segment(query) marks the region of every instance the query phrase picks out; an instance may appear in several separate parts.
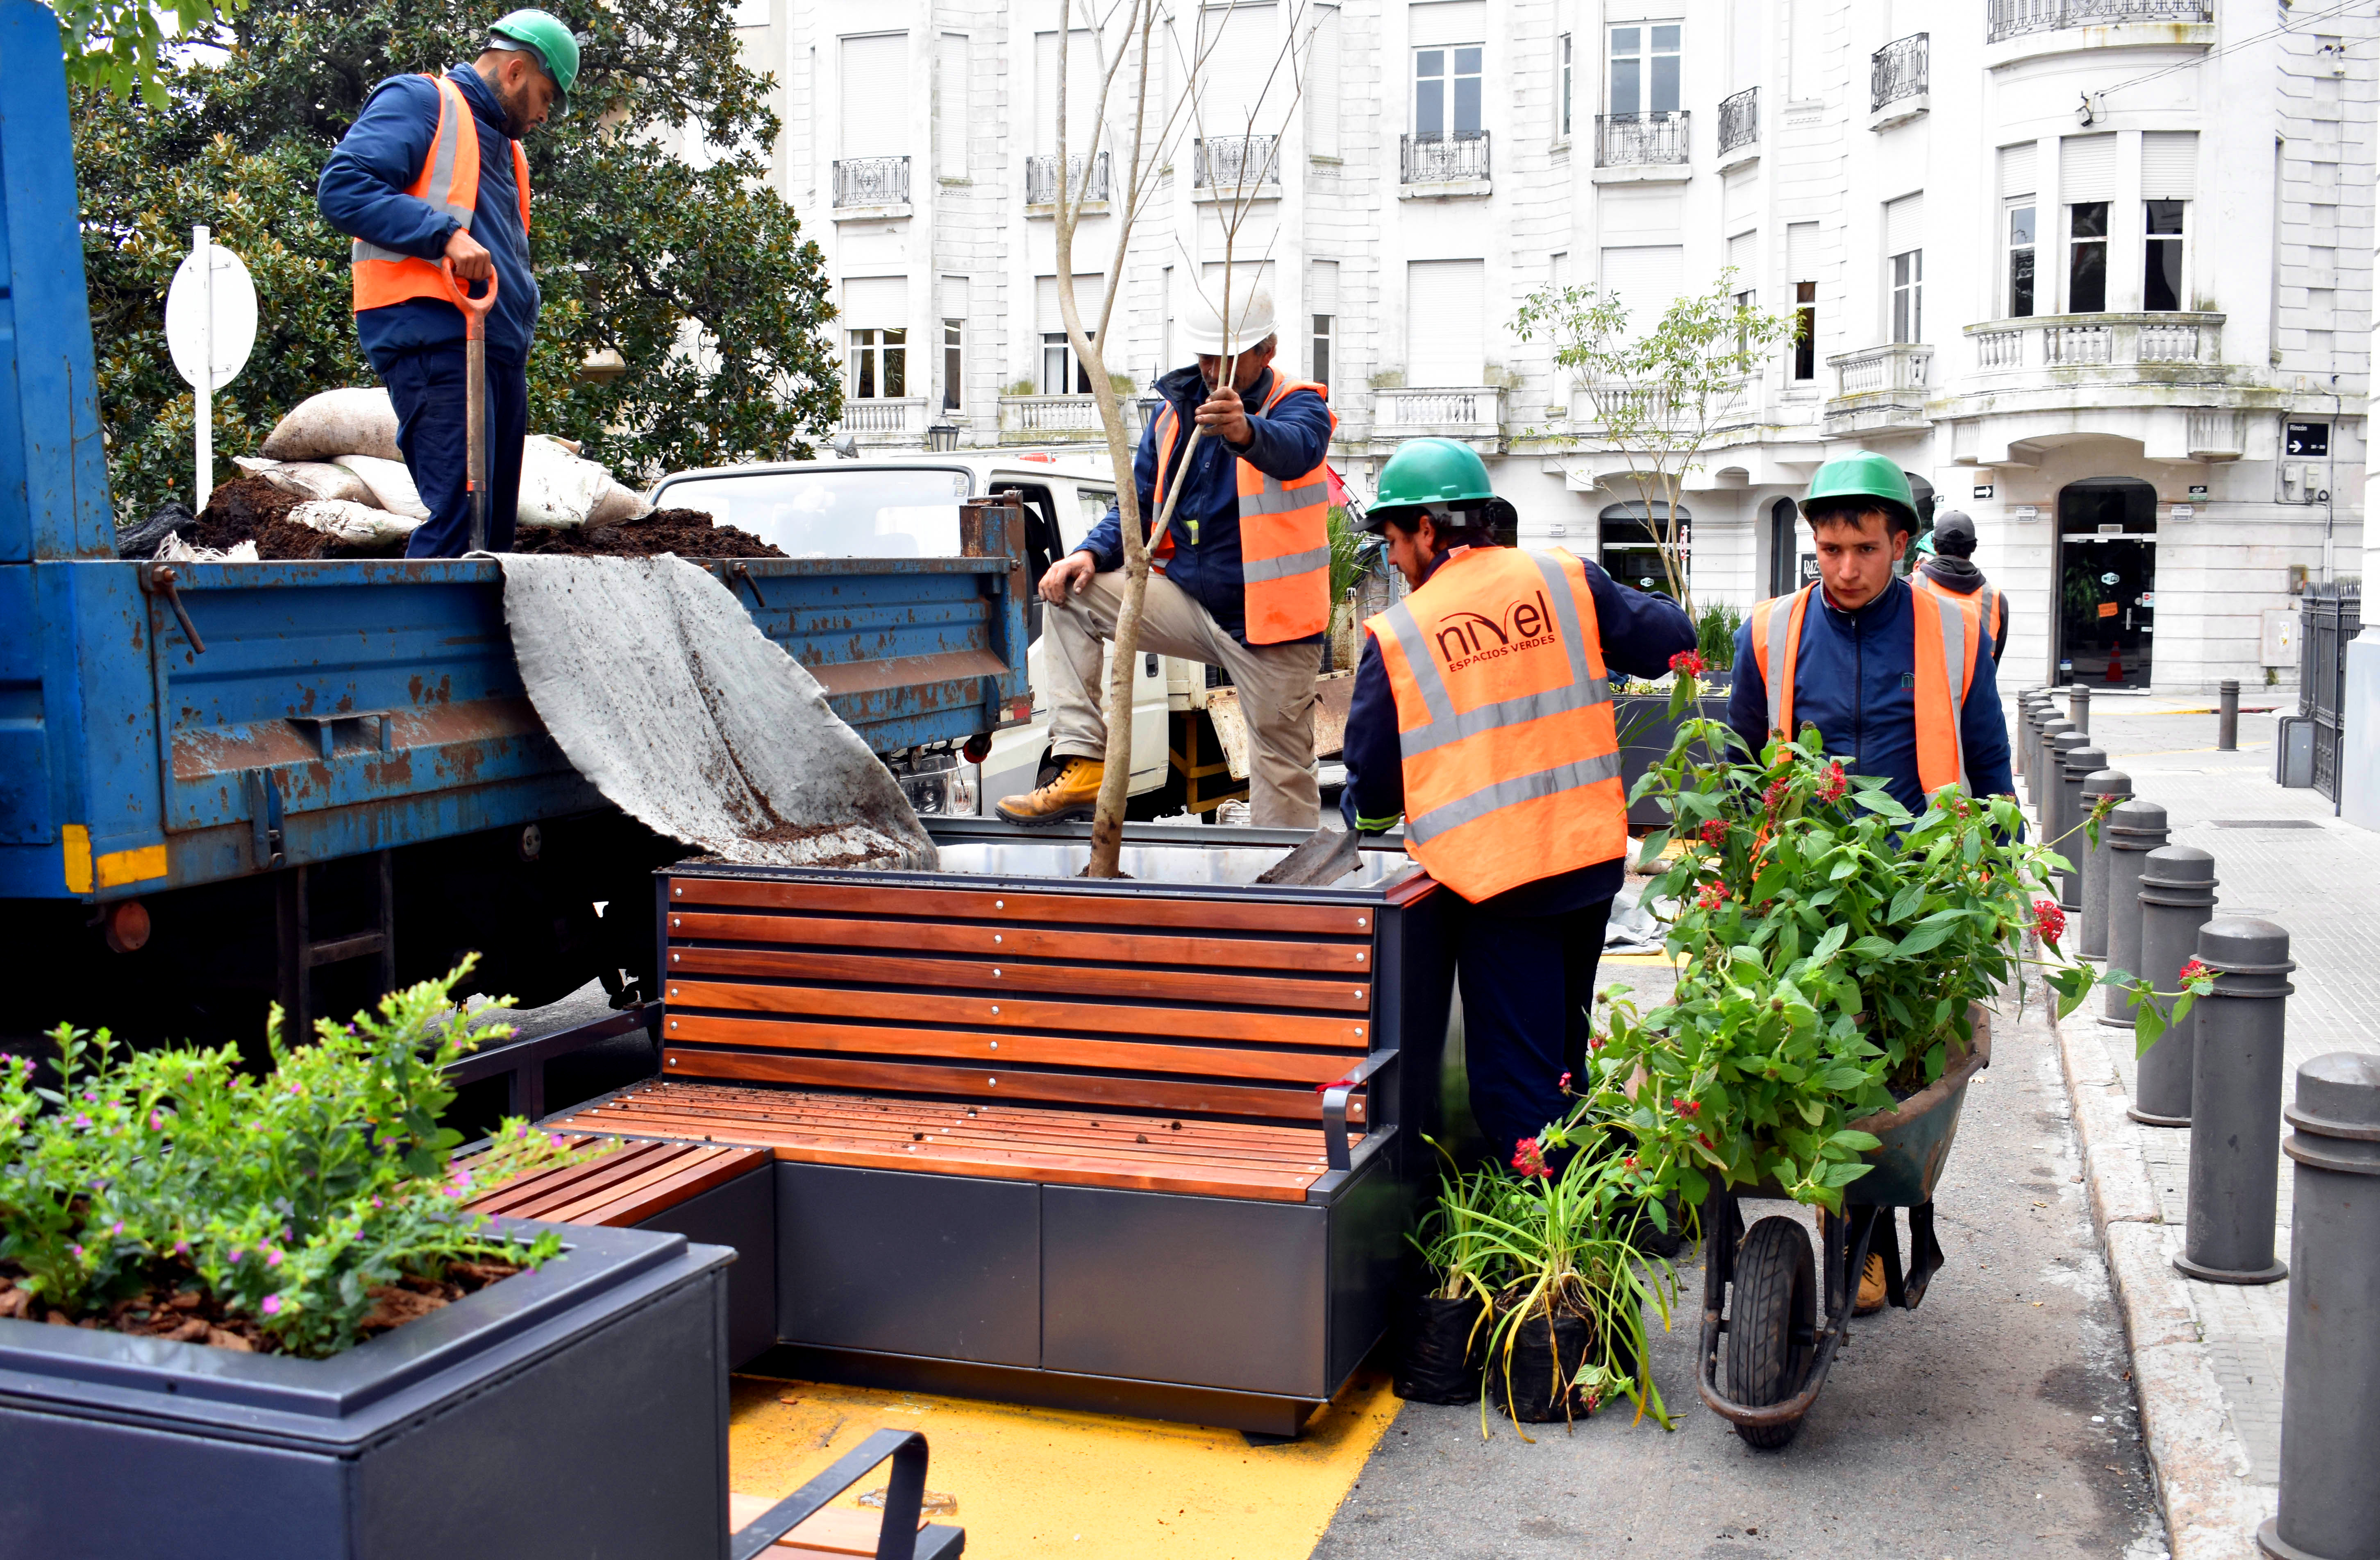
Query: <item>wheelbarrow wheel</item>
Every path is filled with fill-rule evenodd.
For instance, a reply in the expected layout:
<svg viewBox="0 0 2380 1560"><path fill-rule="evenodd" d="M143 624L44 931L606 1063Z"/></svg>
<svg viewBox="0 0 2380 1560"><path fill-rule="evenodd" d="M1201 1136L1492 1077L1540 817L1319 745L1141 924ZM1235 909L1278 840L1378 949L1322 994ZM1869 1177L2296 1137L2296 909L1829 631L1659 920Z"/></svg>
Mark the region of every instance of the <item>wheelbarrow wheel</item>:
<svg viewBox="0 0 2380 1560"><path fill-rule="evenodd" d="M1735 1262L1732 1307L1728 1328L1728 1395L1738 1404L1757 1409L1787 1401L1802 1388L1815 1354L1815 1288L1810 1238L1802 1225L1788 1217L1771 1215L1755 1223L1742 1241ZM1774 1449L1786 1445L1798 1431L1798 1421L1777 1426L1736 1426L1739 1436L1755 1448Z"/></svg>

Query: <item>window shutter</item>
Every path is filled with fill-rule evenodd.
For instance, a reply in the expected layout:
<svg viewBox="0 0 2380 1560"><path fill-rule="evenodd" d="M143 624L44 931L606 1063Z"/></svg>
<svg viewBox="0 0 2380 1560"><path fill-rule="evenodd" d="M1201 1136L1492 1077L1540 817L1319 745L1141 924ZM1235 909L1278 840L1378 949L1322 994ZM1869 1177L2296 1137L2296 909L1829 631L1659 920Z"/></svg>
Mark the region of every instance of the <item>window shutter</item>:
<svg viewBox="0 0 2380 1560"><path fill-rule="evenodd" d="M844 325L851 329L902 329L907 325L907 279L903 276L844 278L841 308Z"/></svg>
<svg viewBox="0 0 2380 1560"><path fill-rule="evenodd" d="M1728 263L1736 273L1730 284L1734 291L1755 290L1759 281L1757 231L1736 235L1728 240Z"/></svg>
<svg viewBox="0 0 2380 1560"><path fill-rule="evenodd" d="M1565 292L1570 284L1570 273L1569 256L1567 252L1556 252L1549 259L1549 282L1552 292L1558 296Z"/></svg>
<svg viewBox="0 0 2380 1560"><path fill-rule="evenodd" d="M1331 157L1340 156L1341 69L1340 13L1338 6L1319 7L1307 59L1305 90L1307 113L1307 143L1310 155Z"/></svg>
<svg viewBox="0 0 2380 1560"><path fill-rule="evenodd" d="M1406 11L1410 42L1415 47L1483 43L1489 35L1486 0L1431 0L1427 3L1411 5Z"/></svg>
<svg viewBox="0 0 2380 1560"><path fill-rule="evenodd" d="M2036 189L2037 142L2029 141L1998 148L1998 193L2004 198L2033 194Z"/></svg>
<svg viewBox="0 0 2380 1560"><path fill-rule="evenodd" d="M1884 210L1885 255L1895 256L1923 248L1923 194L1913 194L1886 203Z"/></svg>
<svg viewBox="0 0 2380 1560"><path fill-rule="evenodd" d="M1656 324L1671 301L1681 295L1683 286L1684 253L1682 246L1638 246L1623 248L1608 248L1602 250L1602 284L1607 294L1616 294L1626 311L1632 330L1645 331Z"/></svg>
<svg viewBox="0 0 2380 1560"><path fill-rule="evenodd" d="M1486 280L1483 260L1410 261L1407 267L1406 322L1408 349L1407 385L1417 387L1459 387L1478 385L1484 377Z"/></svg>
<svg viewBox="0 0 2380 1560"><path fill-rule="evenodd" d="M1340 312L1339 300L1340 261L1317 260L1309 262L1307 313L1335 316Z"/></svg>
<svg viewBox="0 0 2380 1560"><path fill-rule="evenodd" d="M1066 62L1068 126L1066 134L1071 155L1082 155L1092 150L1099 78L1098 48L1090 30L1075 29L1070 37ZM1035 126L1034 152L1043 155L1054 154L1057 148L1057 93L1059 79L1059 35L1053 30L1036 34ZM1100 149L1113 151L1102 139Z"/></svg>
<svg viewBox="0 0 2380 1560"><path fill-rule="evenodd" d="M964 320L968 316L969 283L967 276L944 275L940 279L939 289L940 318Z"/></svg>
<svg viewBox="0 0 2380 1560"><path fill-rule="evenodd" d="M1043 333L1063 333L1065 327L1059 299L1058 278L1053 274L1036 278L1036 311L1037 330ZM1076 305L1086 330L1095 330L1103 297L1102 277L1097 274L1075 273Z"/></svg>
<svg viewBox="0 0 2380 1560"><path fill-rule="evenodd" d="M937 42L936 174L939 177L964 178L967 173L966 151L970 93L966 62L967 40L961 34L941 34Z"/></svg>
<svg viewBox="0 0 2380 1560"><path fill-rule="evenodd" d="M1210 45L1198 91L1193 134L1206 139L1281 133L1280 115L1290 101L1291 85L1285 66L1276 78L1275 67L1279 46L1273 4L1209 6L1201 11L1202 48Z"/></svg>
<svg viewBox="0 0 2380 1560"><path fill-rule="evenodd" d="M842 39L840 82L842 129L838 156L844 159L905 155L908 151L908 79L905 32Z"/></svg>
<svg viewBox="0 0 2380 1560"><path fill-rule="evenodd" d="M1819 224L1815 223L1793 223L1787 225L1787 240L1788 283L1814 282L1818 279Z"/></svg>
<svg viewBox="0 0 2380 1560"><path fill-rule="evenodd" d="M2142 195L2144 200L2194 200L2198 134L2186 132L2145 132L2142 139Z"/></svg>
<svg viewBox="0 0 2380 1560"><path fill-rule="evenodd" d="M2114 200L2116 191L2115 134L2063 137L2060 143L2060 200L2067 204Z"/></svg>

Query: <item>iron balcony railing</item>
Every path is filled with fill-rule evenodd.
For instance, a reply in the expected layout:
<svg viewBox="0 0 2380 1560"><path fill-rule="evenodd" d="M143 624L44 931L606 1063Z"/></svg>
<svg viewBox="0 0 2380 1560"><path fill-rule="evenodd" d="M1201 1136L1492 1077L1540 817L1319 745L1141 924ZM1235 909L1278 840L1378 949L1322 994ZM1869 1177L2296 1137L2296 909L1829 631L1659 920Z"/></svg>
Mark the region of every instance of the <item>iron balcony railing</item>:
<svg viewBox="0 0 2380 1560"><path fill-rule="evenodd" d="M1755 144L1759 140L1758 88L1746 89L1722 101L1718 108L1718 150L1723 154L1742 145Z"/></svg>
<svg viewBox="0 0 2380 1560"><path fill-rule="evenodd" d="M2347 646L2358 636L2361 627L2361 583L2351 580L2308 584L2301 599L2301 714L2313 720L2313 785L2320 793L2336 803L2338 799L2343 737Z"/></svg>
<svg viewBox="0 0 2380 1560"><path fill-rule="evenodd" d="M905 156L839 160L832 163L833 205L837 207L906 204L909 200L909 157Z"/></svg>
<svg viewBox="0 0 2380 1560"><path fill-rule="evenodd" d="M1871 63L1871 111L1881 110L1891 103L1928 93L1929 34L1922 32L1897 40L1874 52Z"/></svg>
<svg viewBox="0 0 2380 1560"><path fill-rule="evenodd" d="M2131 23L2210 23L2215 19L2212 0L1989 0L1987 37L1991 42L2028 33L2069 28Z"/></svg>
<svg viewBox="0 0 2380 1560"><path fill-rule="evenodd" d="M1490 176L1490 135L1486 131L1452 139L1420 138L1408 134L1401 137L1400 177L1403 184L1429 184L1485 180Z"/></svg>
<svg viewBox="0 0 2380 1560"><path fill-rule="evenodd" d="M1689 113L1685 111L1597 115L1597 166L1685 163L1689 161Z"/></svg>
<svg viewBox="0 0 2380 1560"><path fill-rule="evenodd" d="M1110 153L1101 151L1094 160L1089 153L1075 153L1067 159L1067 187L1069 192L1089 201L1106 201L1110 195ZM1057 160L1055 154L1029 155L1026 169L1026 199L1028 205L1052 205L1058 200Z"/></svg>
<svg viewBox="0 0 2380 1560"><path fill-rule="evenodd" d="M1194 144L1196 188L1233 188L1279 184L1278 137L1267 135L1198 139Z"/></svg>

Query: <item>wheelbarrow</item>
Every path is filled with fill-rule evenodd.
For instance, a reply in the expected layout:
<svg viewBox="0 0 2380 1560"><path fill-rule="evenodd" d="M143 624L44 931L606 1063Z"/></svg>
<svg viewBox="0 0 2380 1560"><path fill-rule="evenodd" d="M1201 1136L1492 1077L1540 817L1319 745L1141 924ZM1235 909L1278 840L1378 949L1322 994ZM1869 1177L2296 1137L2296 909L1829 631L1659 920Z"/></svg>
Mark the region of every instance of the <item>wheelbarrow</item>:
<svg viewBox="0 0 2380 1560"><path fill-rule="evenodd" d="M1898 1107L1849 1124L1881 1140L1879 1147L1864 1155L1876 1167L1847 1188L1843 1213L1821 1212L1815 1264L1807 1229L1795 1218L1771 1215L1744 1228L1741 1203L1786 1196L1776 1185L1716 1189L1703 1206L1706 1238L1704 1309L1696 1382L1702 1399L1755 1448L1776 1449L1789 1444L1823 1387L1851 1317L1861 1276L1872 1252L1883 1256L1888 1304L1913 1311L1944 1259L1934 1232L1932 1197L1956 1132L1967 1084L1989 1061L1988 1014L1978 1006L1971 1010L1973 1045L1933 1083ZM1910 1260L1903 1269L1895 1210L1908 1210ZM1726 1355L1725 1388L1718 1380L1722 1348Z"/></svg>

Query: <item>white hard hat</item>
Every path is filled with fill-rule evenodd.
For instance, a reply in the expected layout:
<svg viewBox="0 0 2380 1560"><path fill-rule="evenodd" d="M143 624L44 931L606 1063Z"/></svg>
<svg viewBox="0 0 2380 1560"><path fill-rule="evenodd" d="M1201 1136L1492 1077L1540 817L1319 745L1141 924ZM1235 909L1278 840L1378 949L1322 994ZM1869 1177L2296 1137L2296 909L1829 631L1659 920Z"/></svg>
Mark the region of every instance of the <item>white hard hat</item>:
<svg viewBox="0 0 2380 1560"><path fill-rule="evenodd" d="M1237 324L1231 333L1230 349L1235 353L1256 346L1274 333L1274 305L1269 291L1240 281L1229 304ZM1196 356L1220 356L1226 348L1221 296L1207 297L1204 288L1191 298L1184 323L1188 345ZM1208 284L1220 293L1220 283Z"/></svg>

